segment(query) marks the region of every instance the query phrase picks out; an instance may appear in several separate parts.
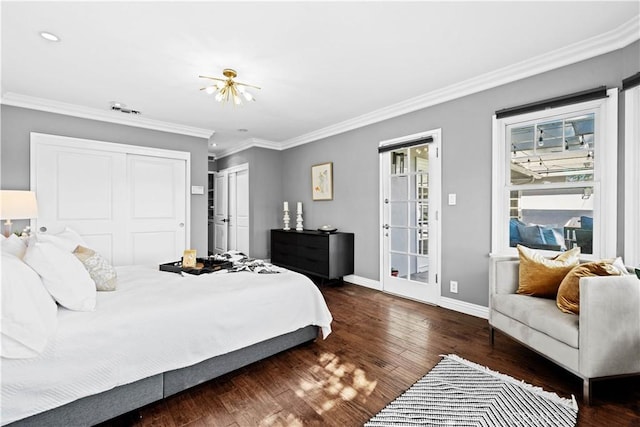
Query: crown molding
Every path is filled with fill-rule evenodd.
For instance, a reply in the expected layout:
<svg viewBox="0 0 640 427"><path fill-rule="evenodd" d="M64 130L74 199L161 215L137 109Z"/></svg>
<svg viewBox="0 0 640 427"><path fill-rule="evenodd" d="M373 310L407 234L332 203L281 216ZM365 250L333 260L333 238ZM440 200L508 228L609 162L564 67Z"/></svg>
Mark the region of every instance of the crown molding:
<svg viewBox="0 0 640 427"><path fill-rule="evenodd" d="M131 116L111 111L106 111L93 108L36 97L11 92L3 93L0 103L6 105L60 114L136 127L208 139L215 131L213 130L193 127L150 119L139 116Z"/></svg>
<svg viewBox="0 0 640 427"><path fill-rule="evenodd" d="M499 86L579 62L623 48L640 39L640 15L637 15L618 28L530 59L427 93L318 130L286 140L281 143L281 149L290 148L342 133L379 122Z"/></svg>
<svg viewBox="0 0 640 427"><path fill-rule="evenodd" d="M257 147L270 149L279 151L283 149L281 144L276 142L258 138L250 138L245 140L244 140L239 143L228 149L223 149L214 152L216 159L219 159L245 150L250 148Z"/></svg>

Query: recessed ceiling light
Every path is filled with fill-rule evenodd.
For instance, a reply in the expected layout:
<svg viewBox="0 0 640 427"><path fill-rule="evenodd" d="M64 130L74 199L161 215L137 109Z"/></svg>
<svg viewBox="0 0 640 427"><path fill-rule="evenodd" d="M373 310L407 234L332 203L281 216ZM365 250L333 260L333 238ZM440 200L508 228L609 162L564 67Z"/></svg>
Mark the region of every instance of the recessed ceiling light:
<svg viewBox="0 0 640 427"><path fill-rule="evenodd" d="M60 38L56 35L52 33L44 31L42 31L41 33L40 31L40 36L45 39L49 41L55 42L59 42L60 40Z"/></svg>

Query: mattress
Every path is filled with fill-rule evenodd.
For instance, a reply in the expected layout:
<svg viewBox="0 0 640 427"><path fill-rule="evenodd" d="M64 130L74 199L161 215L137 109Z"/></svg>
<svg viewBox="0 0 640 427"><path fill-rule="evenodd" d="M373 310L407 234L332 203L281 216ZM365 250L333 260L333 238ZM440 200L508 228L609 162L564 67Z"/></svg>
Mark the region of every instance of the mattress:
<svg viewBox="0 0 640 427"><path fill-rule="evenodd" d="M62 405L83 397L98 393L160 373L192 365L212 357L223 354L311 325L319 326L325 339L331 331L332 317L319 290L307 277L287 270L277 274L259 274L250 272L218 273L195 276L156 271L158 267L128 266L118 268L118 289L113 292L99 292L95 312L77 312L59 308L57 333L40 356L32 359L2 360L1 420L3 425Z"/></svg>

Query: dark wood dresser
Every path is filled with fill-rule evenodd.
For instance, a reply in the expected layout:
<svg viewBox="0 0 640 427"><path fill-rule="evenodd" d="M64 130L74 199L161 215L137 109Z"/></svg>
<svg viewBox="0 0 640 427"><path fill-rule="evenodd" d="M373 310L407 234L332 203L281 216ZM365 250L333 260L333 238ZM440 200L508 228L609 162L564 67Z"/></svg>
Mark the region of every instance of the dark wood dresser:
<svg viewBox="0 0 640 427"><path fill-rule="evenodd" d="M292 230L287 231L274 228L271 232L271 262L276 265L284 267L294 271L327 279L342 279L345 275L354 273L354 234L341 232L329 233L311 230L296 231Z"/></svg>

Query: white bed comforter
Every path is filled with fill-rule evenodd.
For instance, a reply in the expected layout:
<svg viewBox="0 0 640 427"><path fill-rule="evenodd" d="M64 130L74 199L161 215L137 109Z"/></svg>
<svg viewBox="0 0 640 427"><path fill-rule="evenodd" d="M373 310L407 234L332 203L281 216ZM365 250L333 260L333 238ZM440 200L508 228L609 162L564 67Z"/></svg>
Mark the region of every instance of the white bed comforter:
<svg viewBox="0 0 640 427"><path fill-rule="evenodd" d="M318 288L305 276L289 271L277 274L259 274L246 272L181 276L149 267L132 266L118 268L118 289L114 292L99 292L95 312L75 312L60 308L58 314L59 323L57 333L39 358L14 360L2 359L1 421L3 425L84 397L163 372L192 365L206 359L242 348L311 324L320 326L325 338L331 331L332 317Z"/></svg>

